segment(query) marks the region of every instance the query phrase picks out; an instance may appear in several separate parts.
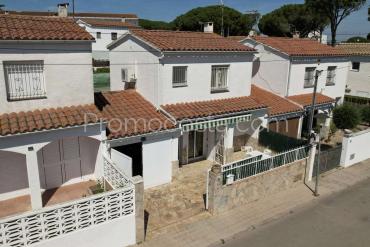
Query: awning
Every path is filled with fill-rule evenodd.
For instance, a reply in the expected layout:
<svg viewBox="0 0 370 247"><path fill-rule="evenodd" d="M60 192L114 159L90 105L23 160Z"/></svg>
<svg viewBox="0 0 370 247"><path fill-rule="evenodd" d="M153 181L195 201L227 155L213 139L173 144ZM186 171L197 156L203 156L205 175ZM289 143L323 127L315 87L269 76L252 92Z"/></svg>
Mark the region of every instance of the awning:
<svg viewBox="0 0 370 247"><path fill-rule="evenodd" d="M237 116L233 117L216 119L210 120L200 120L198 119L191 123L181 124L181 126L182 130L186 132L189 131L198 130L202 130L210 128L214 128L220 126L224 126L236 124L242 122L247 122L251 120L251 113L247 115Z"/></svg>

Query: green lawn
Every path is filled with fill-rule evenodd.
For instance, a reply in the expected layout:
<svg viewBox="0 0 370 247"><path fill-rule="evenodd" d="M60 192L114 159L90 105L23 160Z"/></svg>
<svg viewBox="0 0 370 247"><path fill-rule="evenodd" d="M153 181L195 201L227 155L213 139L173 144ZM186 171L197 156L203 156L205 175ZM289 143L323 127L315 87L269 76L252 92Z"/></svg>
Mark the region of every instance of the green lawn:
<svg viewBox="0 0 370 247"><path fill-rule="evenodd" d="M108 91L110 88L110 74L108 73L94 73L93 77L94 85L94 89L96 92L103 91Z"/></svg>

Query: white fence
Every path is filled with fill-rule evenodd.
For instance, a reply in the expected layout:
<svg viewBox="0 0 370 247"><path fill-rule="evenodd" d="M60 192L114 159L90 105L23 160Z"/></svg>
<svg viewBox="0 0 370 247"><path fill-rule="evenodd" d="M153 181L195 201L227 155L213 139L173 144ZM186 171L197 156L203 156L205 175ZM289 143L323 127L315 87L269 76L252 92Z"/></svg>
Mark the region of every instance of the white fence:
<svg viewBox="0 0 370 247"><path fill-rule="evenodd" d="M356 133L346 134L343 139L342 144L342 151L340 165L344 167L348 167L365 160L370 158L369 146L370 134L370 129Z"/></svg>
<svg viewBox="0 0 370 247"><path fill-rule="evenodd" d="M238 161L222 166L223 184L226 184L229 175L233 175L235 181L244 179L267 171L288 164L292 163L296 161L304 159L308 157L309 150L309 146L304 146L281 153L271 157L265 158L264 159L262 155Z"/></svg>
<svg viewBox="0 0 370 247"><path fill-rule="evenodd" d="M80 230L84 229L123 217L135 214L135 192L133 183L121 172L115 166L109 159L104 159L104 174L106 181L108 181L114 190L109 192L106 192L78 200L54 206L44 208L40 210L31 212L0 220L0 246L23 247L30 246L37 243Z"/></svg>

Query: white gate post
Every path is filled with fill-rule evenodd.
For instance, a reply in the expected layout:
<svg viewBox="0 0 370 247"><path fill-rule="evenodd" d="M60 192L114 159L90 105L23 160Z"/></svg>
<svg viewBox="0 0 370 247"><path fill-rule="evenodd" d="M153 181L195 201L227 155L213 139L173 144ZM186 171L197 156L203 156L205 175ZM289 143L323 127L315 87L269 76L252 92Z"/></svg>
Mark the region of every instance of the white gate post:
<svg viewBox="0 0 370 247"><path fill-rule="evenodd" d="M26 154L27 173L28 177L29 188L31 201L31 205L33 210L40 209L43 207L40 180L38 161L37 154L33 147L28 147L28 151Z"/></svg>
<svg viewBox="0 0 370 247"><path fill-rule="evenodd" d="M310 148L310 152L309 163L307 175L308 175L307 177L307 181L311 182L312 180L314 165L315 157L316 153L317 145L316 143L313 143Z"/></svg>

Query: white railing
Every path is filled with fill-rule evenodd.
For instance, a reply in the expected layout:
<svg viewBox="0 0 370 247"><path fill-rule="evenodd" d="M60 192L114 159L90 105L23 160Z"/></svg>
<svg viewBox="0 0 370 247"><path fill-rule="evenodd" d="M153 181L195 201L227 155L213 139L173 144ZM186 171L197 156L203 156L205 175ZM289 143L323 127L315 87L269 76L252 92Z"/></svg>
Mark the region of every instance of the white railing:
<svg viewBox="0 0 370 247"><path fill-rule="evenodd" d="M132 184L131 180L118 168L117 167L111 159L105 154L104 156L103 154L104 164L104 178L110 185L114 189L121 188L129 185Z"/></svg>
<svg viewBox="0 0 370 247"><path fill-rule="evenodd" d="M127 187L93 196L72 202L44 208L38 211L23 214L12 217L6 219L0 220L0 246L22 247L31 246L42 241L50 239L79 230L84 229L125 216L131 215L135 213L134 206L135 198L133 184Z"/></svg>
<svg viewBox="0 0 370 247"><path fill-rule="evenodd" d="M308 157L309 150L309 146L304 146L281 153L275 155L275 156L264 158L262 156L258 156L238 161L222 166L223 184L226 184L227 177L232 174L234 178L234 181L241 180L282 166L288 164L292 163L296 161L304 159Z"/></svg>

